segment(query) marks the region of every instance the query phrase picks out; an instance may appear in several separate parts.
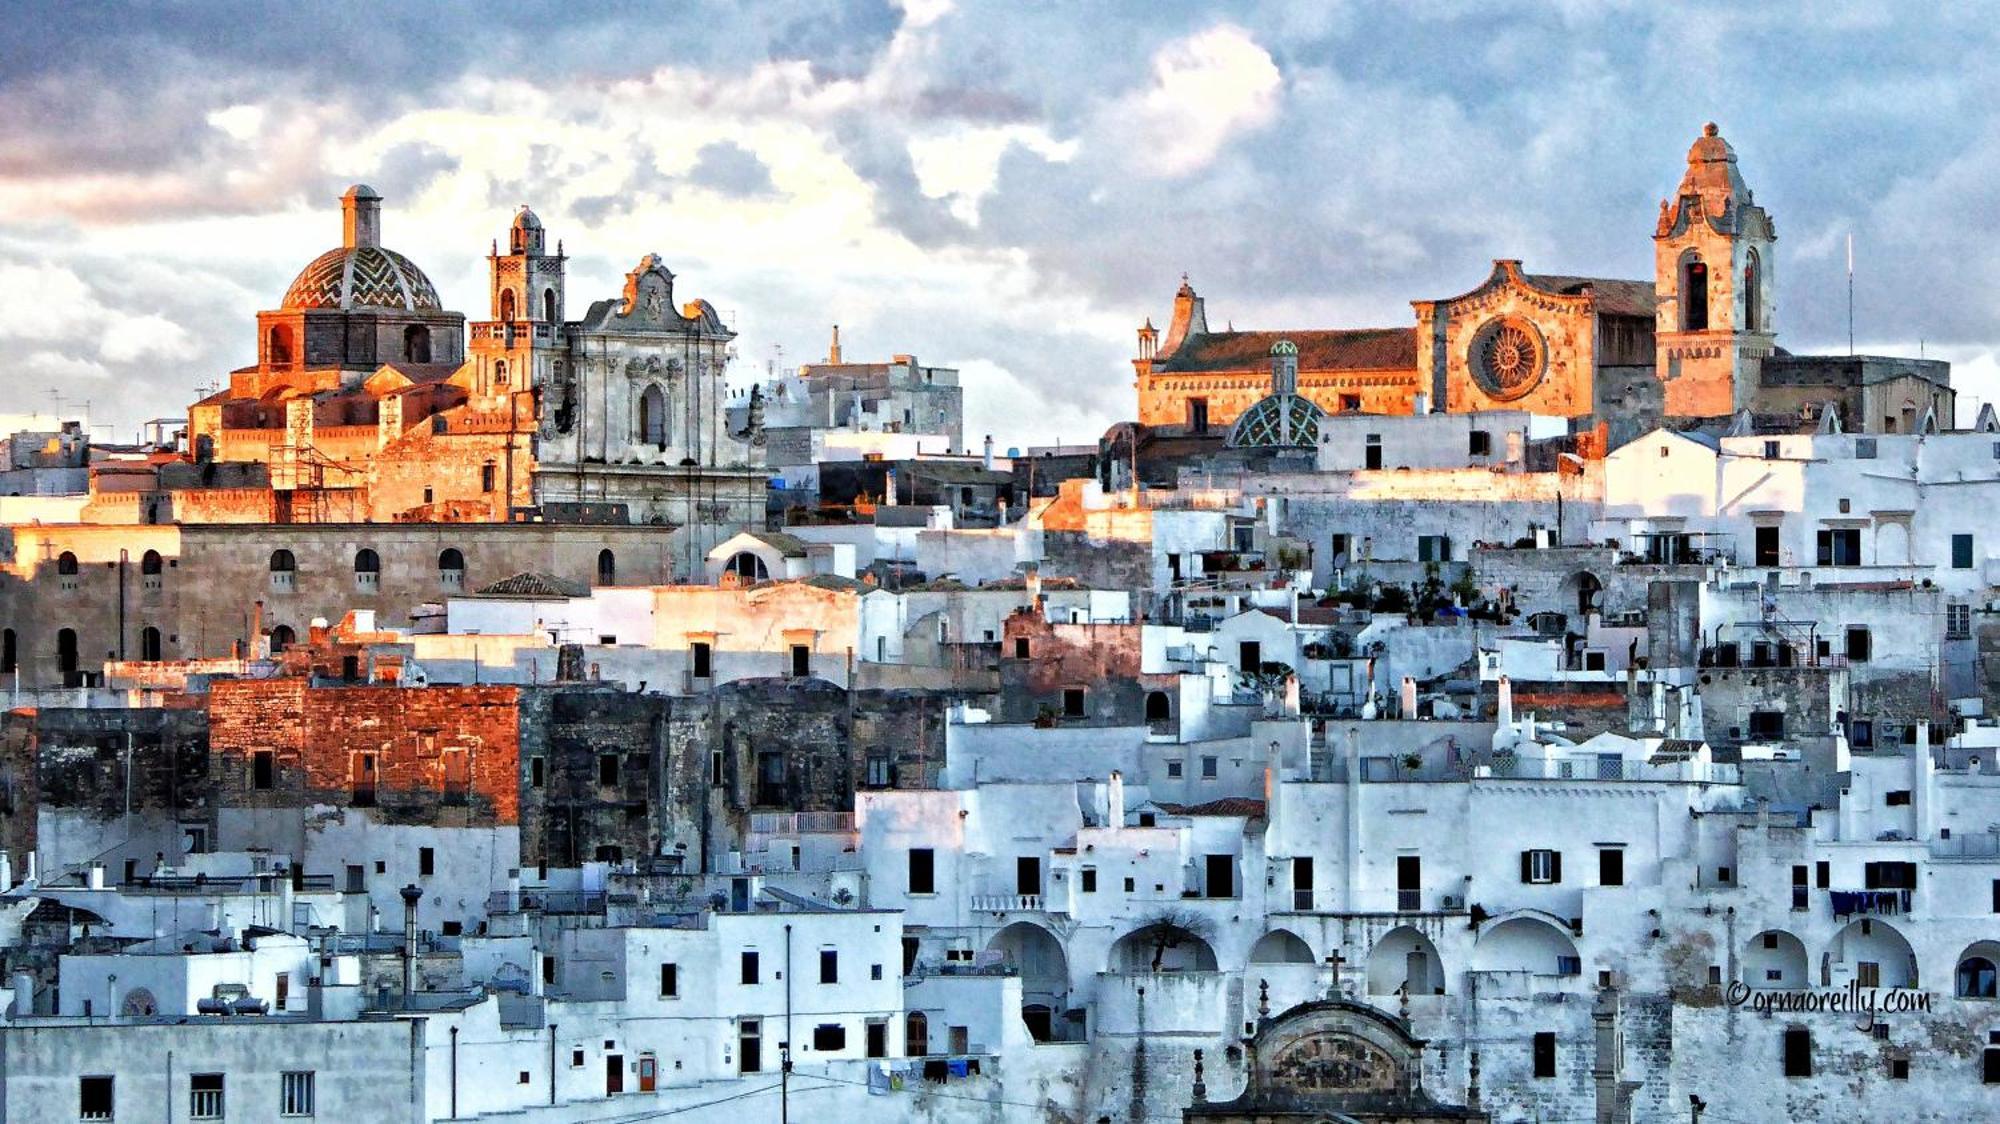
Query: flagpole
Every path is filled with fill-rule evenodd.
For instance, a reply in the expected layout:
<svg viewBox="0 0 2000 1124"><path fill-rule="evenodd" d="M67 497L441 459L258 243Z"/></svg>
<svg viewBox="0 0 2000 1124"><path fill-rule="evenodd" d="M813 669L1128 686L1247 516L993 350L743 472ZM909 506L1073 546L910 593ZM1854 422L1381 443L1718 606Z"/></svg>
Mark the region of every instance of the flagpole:
<svg viewBox="0 0 2000 1124"><path fill-rule="evenodd" d="M1851 358L1854 354L1854 271L1853 238L1851 231L1847 237L1847 309L1849 354Z"/></svg>

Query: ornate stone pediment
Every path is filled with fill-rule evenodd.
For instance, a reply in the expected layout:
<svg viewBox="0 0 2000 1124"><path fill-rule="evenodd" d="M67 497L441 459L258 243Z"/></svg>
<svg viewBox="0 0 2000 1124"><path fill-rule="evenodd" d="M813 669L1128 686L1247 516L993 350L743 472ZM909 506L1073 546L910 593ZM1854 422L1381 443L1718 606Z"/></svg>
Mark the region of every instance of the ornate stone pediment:
<svg viewBox="0 0 2000 1124"><path fill-rule="evenodd" d="M1287 1045L1269 1064L1266 1083L1269 1088L1293 1093L1366 1092L1395 1092L1401 1084L1398 1063L1387 1052L1360 1038L1336 1033L1309 1034Z"/></svg>

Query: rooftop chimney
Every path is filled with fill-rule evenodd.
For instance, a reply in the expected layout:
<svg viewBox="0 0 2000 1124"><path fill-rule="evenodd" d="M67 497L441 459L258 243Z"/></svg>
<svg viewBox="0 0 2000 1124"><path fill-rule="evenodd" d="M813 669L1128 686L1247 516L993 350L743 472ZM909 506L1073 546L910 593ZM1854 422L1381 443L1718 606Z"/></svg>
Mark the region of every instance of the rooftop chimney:
<svg viewBox="0 0 2000 1124"><path fill-rule="evenodd" d="M994 470L994 438L989 434L984 437L983 468L988 471Z"/></svg>
<svg viewBox="0 0 2000 1124"><path fill-rule="evenodd" d="M840 340L840 327L836 324L832 326L831 341L828 357L828 365L840 365L843 361Z"/></svg>
<svg viewBox="0 0 2000 1124"><path fill-rule="evenodd" d="M355 184L342 196L343 226L343 245L350 248L380 246L380 209L382 197L371 187L364 184Z"/></svg>
<svg viewBox="0 0 2000 1124"><path fill-rule="evenodd" d="M1514 720L1511 681L1507 675L1501 675L1497 681L1497 721L1501 731L1512 730Z"/></svg>
<svg viewBox="0 0 2000 1124"><path fill-rule="evenodd" d="M408 884L399 891L405 905L403 955L403 1002L406 1009L410 1006L410 996L414 993L417 950L417 908L423 891L414 884Z"/></svg>
<svg viewBox="0 0 2000 1124"><path fill-rule="evenodd" d="M1113 770L1110 775L1107 787L1107 826L1113 829L1123 828L1125 819L1125 803L1124 784L1121 771Z"/></svg>

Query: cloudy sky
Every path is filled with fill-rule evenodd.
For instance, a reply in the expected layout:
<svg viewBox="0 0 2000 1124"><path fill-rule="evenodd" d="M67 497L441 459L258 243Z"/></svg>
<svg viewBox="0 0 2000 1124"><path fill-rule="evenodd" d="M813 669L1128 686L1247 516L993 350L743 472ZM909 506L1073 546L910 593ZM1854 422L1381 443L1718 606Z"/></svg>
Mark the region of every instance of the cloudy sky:
<svg viewBox="0 0 2000 1124"><path fill-rule="evenodd" d="M947 0L794 3L373 5L51 4L11 20L0 58L0 351L14 409L82 406L121 439L254 358L254 311L275 305L296 270L339 239L337 194L363 180L386 196L385 241L422 264L452 308L483 316L484 252L519 203L531 203L571 254L571 308L614 292L633 261L655 251L678 273L680 298L707 297L741 333L733 381L824 357L828 324L840 323L849 358L908 353L964 371L970 440L991 431L1003 444L1087 439L1132 409L1133 329L1147 316L1163 324L1181 272L1190 272L1218 328L1407 325L1410 301L1469 289L1494 257L1519 257L1539 271L1650 278L1652 222L1704 120L1717 120L1778 229L1778 331L1791 350L1845 349L1845 239L1855 237L1860 347L1950 357L1968 398L1999 395L2000 53L1992 7L1903 19L1899 5L1818 3L1806 9L1594 1L1469 4L959 3Z"/></svg>

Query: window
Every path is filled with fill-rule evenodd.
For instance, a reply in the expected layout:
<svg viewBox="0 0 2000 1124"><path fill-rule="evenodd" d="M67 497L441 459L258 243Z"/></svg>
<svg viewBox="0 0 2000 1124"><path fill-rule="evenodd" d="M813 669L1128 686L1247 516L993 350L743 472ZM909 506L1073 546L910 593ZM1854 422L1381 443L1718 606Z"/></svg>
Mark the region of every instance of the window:
<svg viewBox="0 0 2000 1124"><path fill-rule="evenodd" d="M1912 790L1893 790L1885 793L1885 806L1910 806L1912 802Z"/></svg>
<svg viewBox="0 0 2000 1124"><path fill-rule="evenodd" d="M358 807L370 807L376 804L376 755L372 753L360 753L353 756L351 767L351 803Z"/></svg>
<svg viewBox="0 0 2000 1124"><path fill-rule="evenodd" d="M482 492L491 493L496 490L497 481L496 466L490 461L483 464L481 470L481 486Z"/></svg>
<svg viewBox="0 0 2000 1124"><path fill-rule="evenodd" d="M1538 1079L1554 1078L1556 1074L1556 1035L1552 1032L1536 1032L1533 1037L1533 1057L1534 1077Z"/></svg>
<svg viewBox="0 0 2000 1124"><path fill-rule="evenodd" d="M435 872L435 850L431 847L419 847L419 876L433 876Z"/></svg>
<svg viewBox="0 0 2000 1124"><path fill-rule="evenodd" d="M252 788L260 790L268 790L274 787L274 751L268 749L252 751Z"/></svg>
<svg viewBox="0 0 2000 1124"><path fill-rule="evenodd" d="M1418 540L1418 562L1450 562L1450 541L1447 535L1419 535Z"/></svg>
<svg viewBox="0 0 2000 1124"><path fill-rule="evenodd" d="M1261 643L1257 641L1244 641L1239 643L1239 671L1246 674L1254 674L1258 672L1262 662L1261 657Z"/></svg>
<svg viewBox="0 0 2000 1124"><path fill-rule="evenodd" d="M440 753L441 790L442 804L446 806L467 806L470 802L471 777L469 752L463 749L447 749Z"/></svg>
<svg viewBox="0 0 2000 1124"><path fill-rule="evenodd" d="M1364 468L1371 470L1378 470L1382 468L1383 462L1383 452L1380 434L1366 434L1364 448Z"/></svg>
<svg viewBox="0 0 2000 1124"><path fill-rule="evenodd" d="M1845 631L1845 656L1851 662L1869 662L1871 655L1871 640L1869 628L1862 626L1848 626Z"/></svg>
<svg viewBox="0 0 2000 1124"><path fill-rule="evenodd" d="M281 1074L281 1094L280 1115L289 1117L312 1116L315 1110L315 1073L311 1071L289 1071Z"/></svg>
<svg viewBox="0 0 2000 1124"><path fill-rule="evenodd" d="M1532 849L1521 852L1521 882L1532 884L1552 884L1561 882L1561 852L1549 849Z"/></svg>
<svg viewBox="0 0 2000 1124"><path fill-rule="evenodd" d="M13 673L18 667L17 635L13 629L9 628L0 633L0 672Z"/></svg>
<svg viewBox="0 0 2000 1124"><path fill-rule="evenodd" d="M1854 449L1856 459L1876 459L1878 452L1877 440L1872 437L1856 437ZM1893 432L1893 424L1889 429Z"/></svg>
<svg viewBox="0 0 2000 1124"><path fill-rule="evenodd" d="M1624 853L1622 848L1601 848L1599 852L1599 886L1623 886L1623 861Z"/></svg>
<svg viewBox="0 0 2000 1124"><path fill-rule="evenodd" d="M1774 460L1780 458L1780 442L1773 440L1765 440L1763 444L1763 459Z"/></svg>
<svg viewBox="0 0 2000 1124"><path fill-rule="evenodd" d="M1778 711L1759 710L1750 712L1748 723L1748 737L1754 740L1783 740L1785 736L1785 715Z"/></svg>
<svg viewBox="0 0 2000 1124"><path fill-rule="evenodd" d="M1683 331L1706 331L1709 326L1709 302L1707 266L1698 258L1691 255L1682 263L1679 299Z"/></svg>
<svg viewBox="0 0 2000 1124"><path fill-rule="evenodd" d="M545 783L546 765L545 758L538 756L530 758L530 779L531 787L539 789L543 787Z"/></svg>
<svg viewBox="0 0 2000 1124"><path fill-rule="evenodd" d="M581 1068L585 1063L585 1051L581 1048L572 1048L570 1064L572 1068Z"/></svg>
<svg viewBox="0 0 2000 1124"><path fill-rule="evenodd" d="M1085 690L1081 688L1065 688L1063 692L1063 713L1065 717L1079 718L1085 716Z"/></svg>
<svg viewBox="0 0 2000 1124"><path fill-rule="evenodd" d="M1014 642L1014 658L1021 659L1030 658L1030 640L1025 637L1017 637Z"/></svg>
<svg viewBox="0 0 2000 1124"><path fill-rule="evenodd" d="M1951 566L1955 569L1971 569L1973 565L1974 538L1971 533L1952 534L1951 541Z"/></svg>
<svg viewBox="0 0 2000 1124"><path fill-rule="evenodd" d="M466 563L462 554L457 548L445 548L438 557L438 566L441 585L449 589L460 589L464 588Z"/></svg>
<svg viewBox="0 0 2000 1124"><path fill-rule="evenodd" d="M63 551L57 559L57 571L59 576L75 577L79 572L79 566L77 557L73 552Z"/></svg>
<svg viewBox="0 0 2000 1124"><path fill-rule="evenodd" d="M1206 433L1209 427L1208 404L1206 398L1189 398L1188 403L1188 422L1190 430L1194 433Z"/></svg>
<svg viewBox="0 0 2000 1124"><path fill-rule="evenodd" d="M706 679L712 677L712 648L709 642L698 641L691 644L692 675L698 679Z"/></svg>
<svg viewBox="0 0 2000 1124"><path fill-rule="evenodd" d="M80 1119L87 1121L109 1121L114 1119L114 1078L110 1076L84 1076L79 1079L80 1103Z"/></svg>
<svg viewBox="0 0 2000 1124"><path fill-rule="evenodd" d="M1167 776L1171 779L1177 779L1183 777L1184 767L1184 762L1177 760L1171 760L1167 762Z"/></svg>
<svg viewBox="0 0 2000 1124"><path fill-rule="evenodd" d="M1201 757L1201 778L1206 779L1215 779L1218 774L1219 758L1211 755Z"/></svg>
<svg viewBox="0 0 2000 1124"><path fill-rule="evenodd" d="M619 757L615 754L601 754L598 760L598 784L602 786L616 786L619 782Z"/></svg>
<svg viewBox="0 0 2000 1124"><path fill-rule="evenodd" d="M1358 412L1362 406L1361 396L1357 394L1340 394L1338 401L1338 407L1341 412Z"/></svg>
<svg viewBox="0 0 2000 1124"><path fill-rule="evenodd" d="M908 852L908 879L907 894L935 894L935 854L932 848L915 848Z"/></svg>
<svg viewBox="0 0 2000 1124"><path fill-rule="evenodd" d="M743 951L740 957L740 983L744 985L753 985L759 983L759 954L755 951Z"/></svg>
<svg viewBox="0 0 2000 1124"><path fill-rule="evenodd" d="M1860 566L1860 530L1855 528L1821 529L1816 535L1817 555L1817 564L1823 566Z"/></svg>
<svg viewBox="0 0 2000 1124"><path fill-rule="evenodd" d="M819 967L820 983L825 984L837 984L839 979L838 952L834 949L821 949L819 960Z"/></svg>
<svg viewBox="0 0 2000 1124"><path fill-rule="evenodd" d="M1955 603L1947 606L1946 613L1946 633L1948 638L1966 638L1970 636L1971 626L1971 605L1963 603Z"/></svg>
<svg viewBox="0 0 2000 1124"><path fill-rule="evenodd" d="M661 998L678 998L678 971L676 963L661 963L659 971L659 994Z"/></svg>
<svg viewBox="0 0 2000 1124"><path fill-rule="evenodd" d="M1080 893L1095 893L1097 888L1097 871L1095 867L1081 867L1080 878Z"/></svg>
<svg viewBox="0 0 2000 1124"><path fill-rule="evenodd" d="M1784 1030L1782 1039L1783 1073L1784 1077L1812 1077L1810 1030L1803 1027L1791 1027Z"/></svg>
<svg viewBox="0 0 2000 1124"><path fill-rule="evenodd" d="M1893 1080L1907 1080L1909 1076L1909 1059L1900 1057L1889 1059L1888 1068L1888 1077Z"/></svg>
<svg viewBox="0 0 2000 1124"><path fill-rule="evenodd" d="M604 549L599 552L597 563L597 584L603 586L615 585L616 581L616 562L614 552L608 549Z"/></svg>
<svg viewBox="0 0 2000 1124"><path fill-rule="evenodd" d="M189 1079L190 1096L189 1117L195 1120L205 1120L222 1119L224 1115L224 1075L216 1073L203 1074L192 1074Z"/></svg>
<svg viewBox="0 0 2000 1124"><path fill-rule="evenodd" d="M811 657L810 648L803 644L795 644L790 646L790 673L792 677L798 678L809 677L811 673Z"/></svg>
<svg viewBox="0 0 2000 1124"><path fill-rule="evenodd" d="M1469 455L1477 457L1489 456L1491 452L1491 433L1484 430L1472 430L1469 434L1468 451Z"/></svg>
<svg viewBox="0 0 2000 1124"><path fill-rule="evenodd" d="M845 1049L846 1030L843 1024L817 1024L813 1032L812 1046L815 1051L833 1052Z"/></svg>
<svg viewBox="0 0 2000 1124"><path fill-rule="evenodd" d="M1127 894L1131 894L1135 892L1136 882L1133 877L1126 877L1123 881L1123 892Z"/></svg>
<svg viewBox="0 0 2000 1124"><path fill-rule="evenodd" d="M870 981L879 981L883 979L883 968L881 964L878 963L870 965Z"/></svg>
<svg viewBox="0 0 2000 1124"><path fill-rule="evenodd" d="M296 561L291 551L284 549L277 549L271 555L269 561L269 577L270 587L273 592L286 593L294 591L296 587Z"/></svg>

